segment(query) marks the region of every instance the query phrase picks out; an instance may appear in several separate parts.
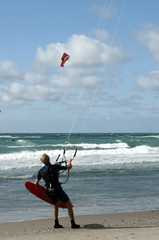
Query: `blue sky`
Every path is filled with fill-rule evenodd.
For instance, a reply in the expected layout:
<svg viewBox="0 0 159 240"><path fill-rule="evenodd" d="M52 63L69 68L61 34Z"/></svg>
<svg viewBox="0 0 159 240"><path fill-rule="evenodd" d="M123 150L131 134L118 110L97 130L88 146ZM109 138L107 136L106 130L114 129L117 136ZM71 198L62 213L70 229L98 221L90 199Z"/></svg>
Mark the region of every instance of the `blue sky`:
<svg viewBox="0 0 159 240"><path fill-rule="evenodd" d="M70 0L64 1L44 0L0 0L0 89L0 133L19 132L113 132L159 132L159 47L159 23L158 16L159 2L155 0L151 1L109 0L82 0L78 1ZM71 56L64 68L60 67L60 59L64 51Z"/></svg>

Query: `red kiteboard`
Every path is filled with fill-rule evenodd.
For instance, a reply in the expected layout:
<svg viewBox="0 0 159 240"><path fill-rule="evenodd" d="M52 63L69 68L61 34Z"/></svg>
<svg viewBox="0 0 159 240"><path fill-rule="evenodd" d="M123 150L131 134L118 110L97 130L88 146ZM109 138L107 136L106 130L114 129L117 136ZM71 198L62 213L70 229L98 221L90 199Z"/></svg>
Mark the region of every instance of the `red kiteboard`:
<svg viewBox="0 0 159 240"><path fill-rule="evenodd" d="M48 202L49 204L53 205L52 201L51 200L46 193L46 189L42 186L38 185L35 185L35 184L28 181L26 183L25 181L25 186L29 192L30 192L36 196L37 197L43 200L44 201ZM58 200L60 204L59 207L63 208L67 208L66 204L64 203L59 199Z"/></svg>

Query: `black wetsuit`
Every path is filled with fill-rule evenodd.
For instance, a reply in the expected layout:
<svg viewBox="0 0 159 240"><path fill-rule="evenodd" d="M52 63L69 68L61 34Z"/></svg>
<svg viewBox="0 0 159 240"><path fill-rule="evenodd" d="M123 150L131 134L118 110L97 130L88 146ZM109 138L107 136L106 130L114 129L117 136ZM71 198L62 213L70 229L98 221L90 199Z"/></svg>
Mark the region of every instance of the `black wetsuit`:
<svg viewBox="0 0 159 240"><path fill-rule="evenodd" d="M57 203L57 198L59 198L62 202L66 203L69 199L69 198L65 192L64 192L58 179L59 179L59 171L61 170L65 170L67 169L66 166L62 166L57 164L53 165L51 164L47 164L38 171L37 179L40 181L41 178L43 178L45 182L47 193L48 195L51 199L54 205L55 204Z"/></svg>

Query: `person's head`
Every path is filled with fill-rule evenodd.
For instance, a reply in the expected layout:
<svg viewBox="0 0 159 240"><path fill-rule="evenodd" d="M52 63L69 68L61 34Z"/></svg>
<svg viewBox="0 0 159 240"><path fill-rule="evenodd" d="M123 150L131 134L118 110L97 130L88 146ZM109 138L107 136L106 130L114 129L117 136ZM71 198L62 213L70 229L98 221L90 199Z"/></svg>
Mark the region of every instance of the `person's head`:
<svg viewBox="0 0 159 240"><path fill-rule="evenodd" d="M41 157L40 159L43 164L49 164L50 163L50 159L48 155L44 153Z"/></svg>

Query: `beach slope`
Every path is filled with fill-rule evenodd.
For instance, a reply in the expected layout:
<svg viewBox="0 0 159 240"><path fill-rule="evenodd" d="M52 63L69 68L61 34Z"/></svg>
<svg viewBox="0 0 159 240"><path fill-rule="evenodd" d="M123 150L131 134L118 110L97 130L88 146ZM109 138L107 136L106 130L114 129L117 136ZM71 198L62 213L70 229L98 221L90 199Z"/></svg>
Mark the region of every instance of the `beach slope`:
<svg viewBox="0 0 159 240"><path fill-rule="evenodd" d="M0 224L0 240L21 240L19 239L27 240L50 240L54 239L59 240L67 240L65 239L74 240L84 240L89 239L93 240L102 239L115 240L113 239L124 240L122 239L130 240L134 239L139 240L158 240L159 232L159 209L154 211L148 211L127 213L105 214L94 215L78 216L76 218L76 222L81 225L81 229L71 229L70 222L68 218L60 218L60 223L65 227L62 229L54 229L53 227L54 223L53 219L44 219L16 222L4 223Z"/></svg>

